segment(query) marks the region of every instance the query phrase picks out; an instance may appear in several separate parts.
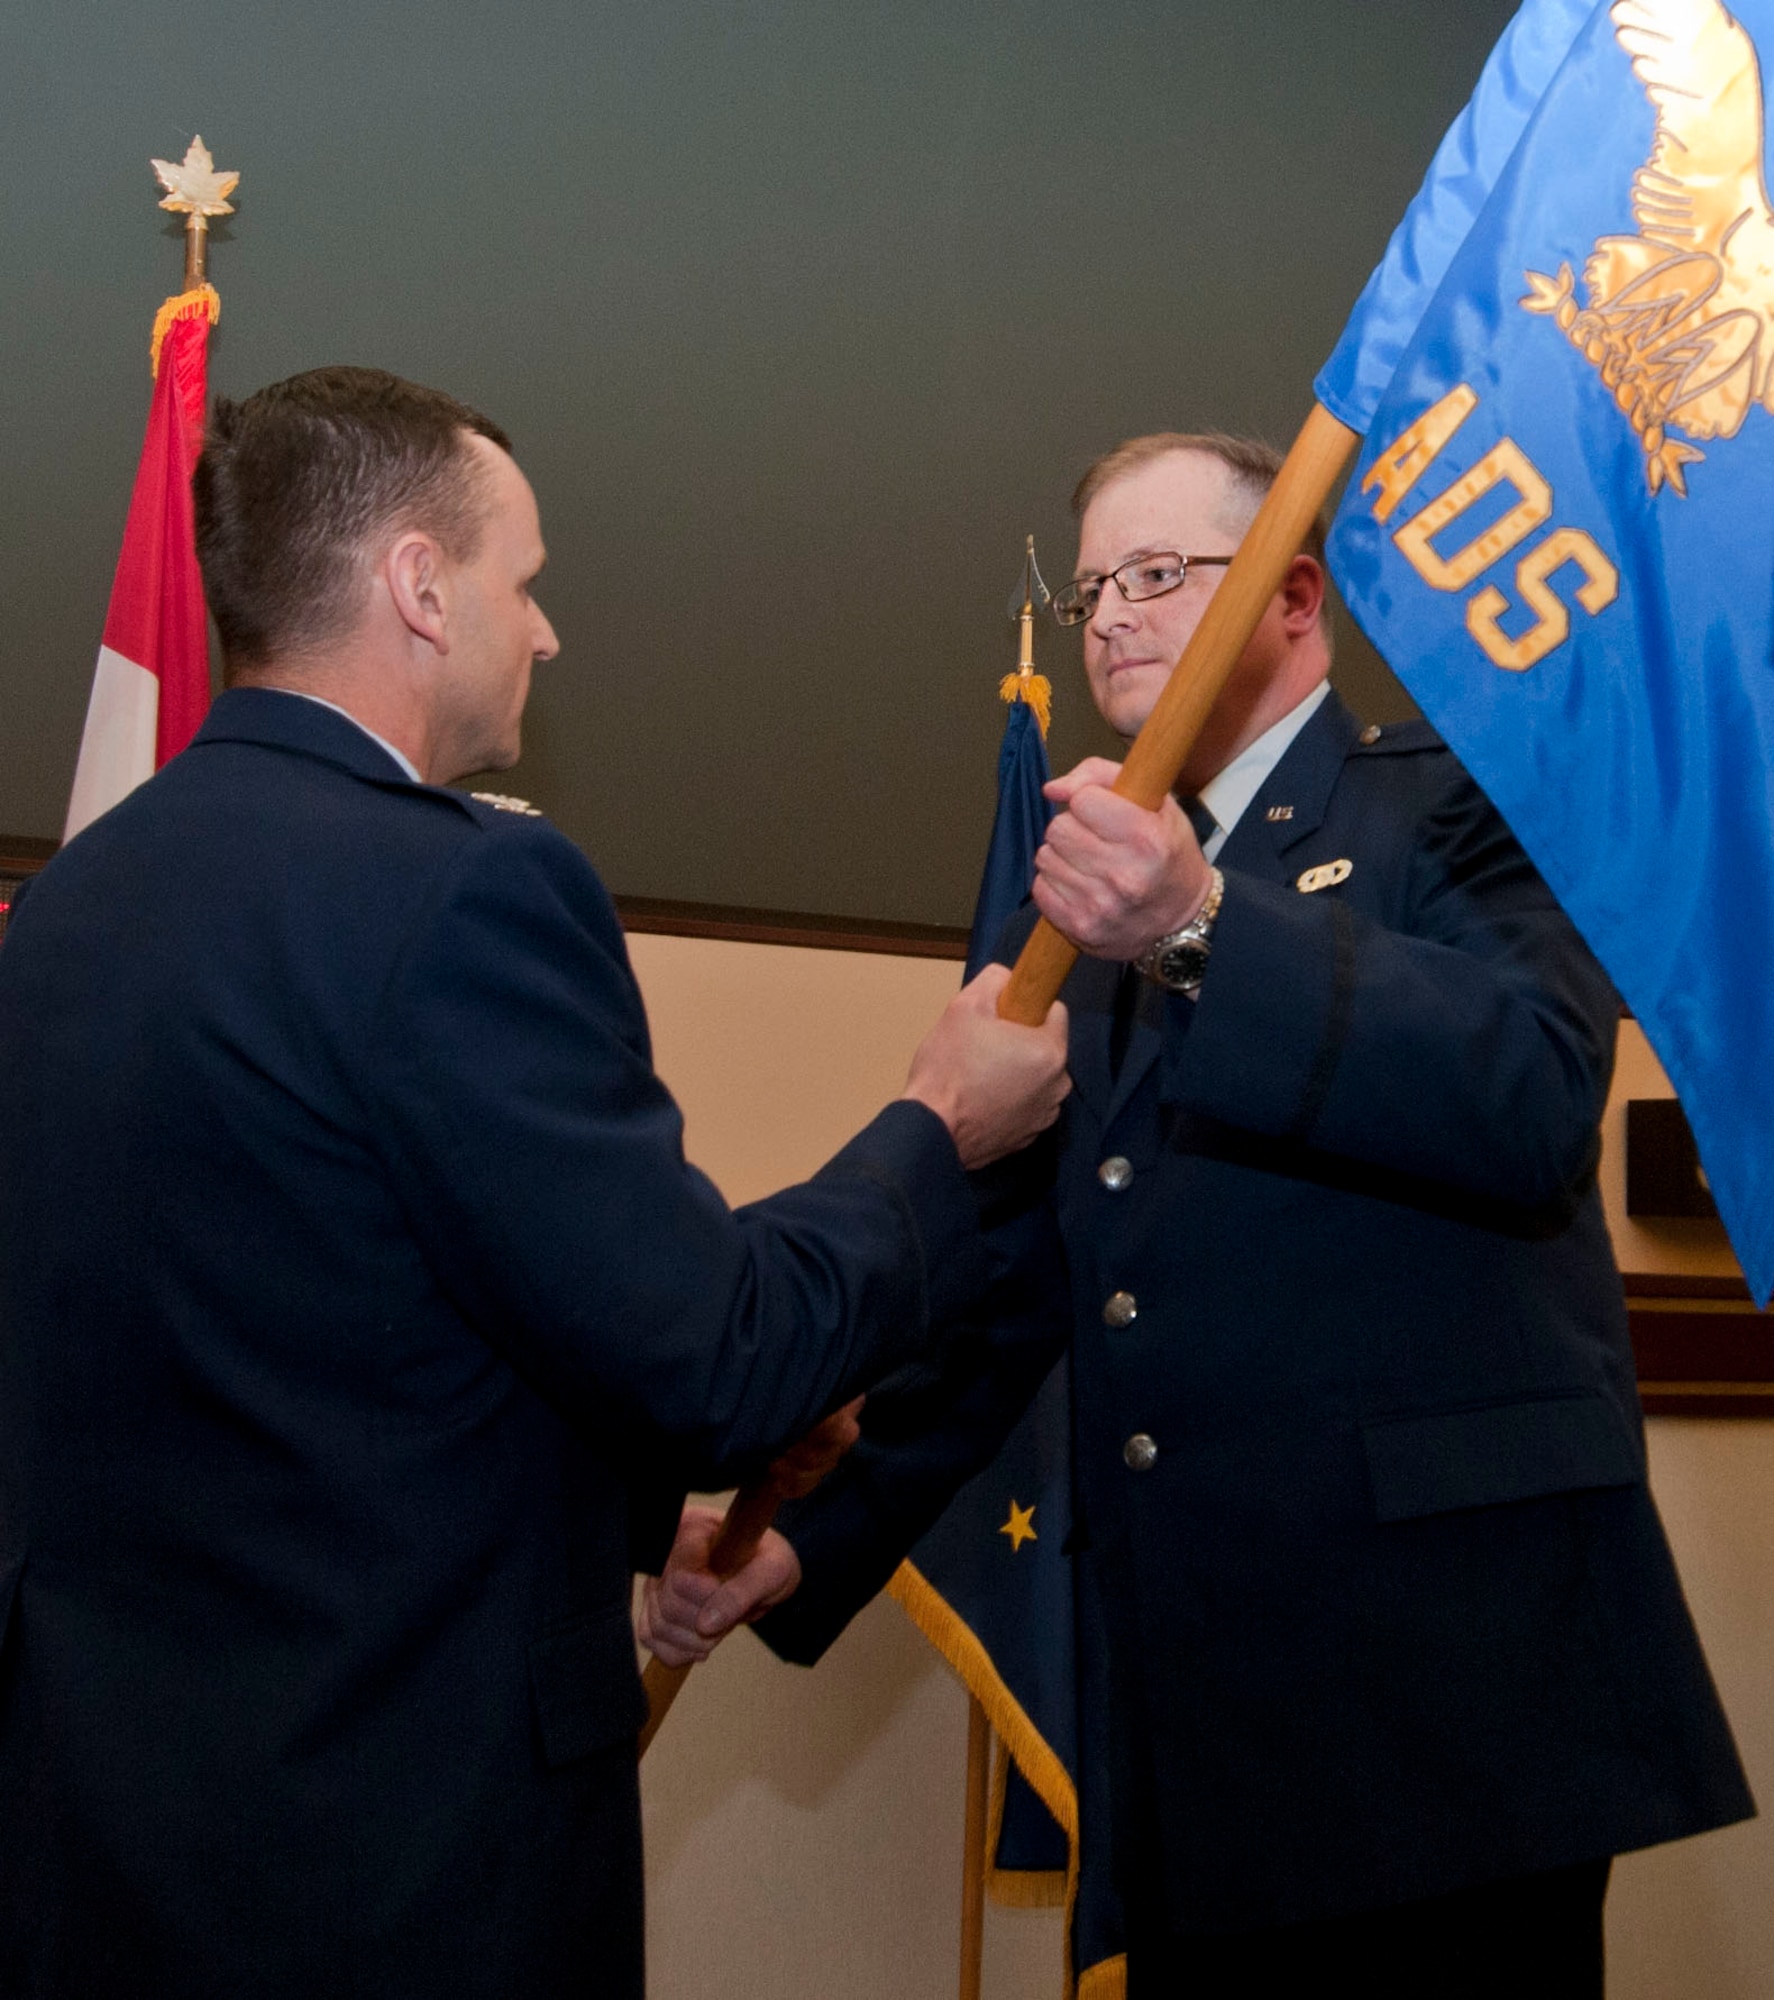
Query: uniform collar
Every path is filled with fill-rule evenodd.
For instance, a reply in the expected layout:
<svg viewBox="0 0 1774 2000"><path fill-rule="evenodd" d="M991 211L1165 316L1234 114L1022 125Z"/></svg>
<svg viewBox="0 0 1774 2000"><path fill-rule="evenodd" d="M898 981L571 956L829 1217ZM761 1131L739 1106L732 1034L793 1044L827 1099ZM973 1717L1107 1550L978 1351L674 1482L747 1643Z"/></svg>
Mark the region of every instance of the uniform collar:
<svg viewBox="0 0 1774 2000"><path fill-rule="evenodd" d="M194 748L217 742L243 742L305 754L337 765L358 776L380 782L411 783L396 753L338 707L288 691L261 687L236 687L225 690L213 703L193 743Z"/></svg>
<svg viewBox="0 0 1774 2000"><path fill-rule="evenodd" d="M1215 859L1241 821L1246 810L1296 738L1331 693L1326 679L1265 731L1201 789L1199 800L1213 815L1221 834L1207 843L1209 860Z"/></svg>
<svg viewBox="0 0 1774 2000"><path fill-rule="evenodd" d="M395 745L375 731L348 710L338 704L304 690L296 689L274 689L270 691L293 694L299 699L311 701L341 716L358 728L397 763L404 774L415 784L424 783L422 775L409 757Z"/></svg>

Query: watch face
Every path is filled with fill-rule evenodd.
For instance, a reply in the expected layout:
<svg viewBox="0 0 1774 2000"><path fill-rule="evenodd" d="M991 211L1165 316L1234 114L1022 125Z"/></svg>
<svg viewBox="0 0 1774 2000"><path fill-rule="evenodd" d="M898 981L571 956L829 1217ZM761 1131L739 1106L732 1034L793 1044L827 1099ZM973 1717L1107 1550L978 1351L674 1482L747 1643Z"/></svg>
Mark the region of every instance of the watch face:
<svg viewBox="0 0 1774 2000"><path fill-rule="evenodd" d="M1181 990L1198 986L1203 980L1209 961L1210 952L1207 943L1187 939L1171 945L1159 953L1155 968L1158 976L1165 985Z"/></svg>

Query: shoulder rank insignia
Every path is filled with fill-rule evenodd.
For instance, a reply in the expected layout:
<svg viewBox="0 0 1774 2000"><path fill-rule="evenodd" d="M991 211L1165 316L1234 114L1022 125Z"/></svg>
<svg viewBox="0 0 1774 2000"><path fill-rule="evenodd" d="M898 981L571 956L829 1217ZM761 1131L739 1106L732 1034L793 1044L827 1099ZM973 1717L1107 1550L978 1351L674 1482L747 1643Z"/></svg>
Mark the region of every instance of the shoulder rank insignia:
<svg viewBox="0 0 1774 2000"><path fill-rule="evenodd" d="M1353 862L1345 857L1306 869L1297 879L1296 886L1301 893L1310 893L1342 883L1353 874Z"/></svg>
<svg viewBox="0 0 1774 2000"><path fill-rule="evenodd" d="M541 809L535 807L526 800L514 796L484 791L470 793L471 798L500 810L532 817L544 817Z"/></svg>

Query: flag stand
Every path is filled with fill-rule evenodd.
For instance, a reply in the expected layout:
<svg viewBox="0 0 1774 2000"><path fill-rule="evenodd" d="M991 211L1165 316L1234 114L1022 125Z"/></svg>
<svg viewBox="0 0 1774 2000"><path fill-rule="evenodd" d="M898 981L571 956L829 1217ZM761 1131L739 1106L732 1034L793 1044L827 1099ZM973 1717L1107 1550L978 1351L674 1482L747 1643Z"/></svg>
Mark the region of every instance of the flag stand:
<svg viewBox="0 0 1774 2000"><path fill-rule="evenodd" d="M991 1733L986 1711L978 1697L969 1695L962 1872L959 2000L980 2000L982 1988L985 1879L987 1870L987 1838Z"/></svg>

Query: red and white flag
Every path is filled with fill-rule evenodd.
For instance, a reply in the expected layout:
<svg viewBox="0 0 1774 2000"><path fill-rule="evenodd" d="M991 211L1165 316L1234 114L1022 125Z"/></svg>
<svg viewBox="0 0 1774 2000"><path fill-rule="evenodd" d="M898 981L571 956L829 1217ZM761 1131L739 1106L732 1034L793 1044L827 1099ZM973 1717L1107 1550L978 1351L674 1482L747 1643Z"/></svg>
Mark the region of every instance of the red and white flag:
<svg viewBox="0 0 1774 2000"><path fill-rule="evenodd" d="M64 832L69 840L188 744L210 701L206 612L195 553L191 477L202 443L209 331L220 309L217 294L207 284L168 300L155 321L155 383L147 429L110 599Z"/></svg>

